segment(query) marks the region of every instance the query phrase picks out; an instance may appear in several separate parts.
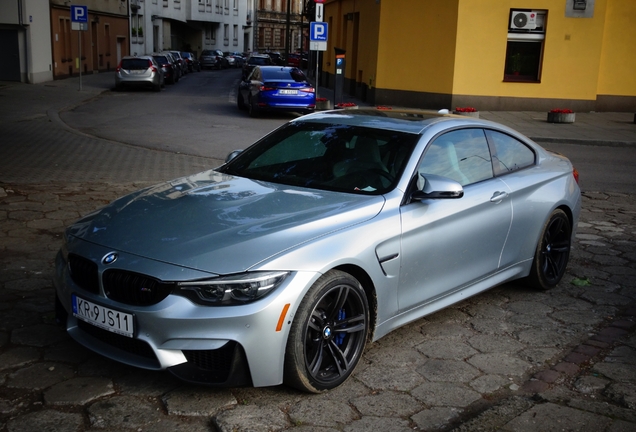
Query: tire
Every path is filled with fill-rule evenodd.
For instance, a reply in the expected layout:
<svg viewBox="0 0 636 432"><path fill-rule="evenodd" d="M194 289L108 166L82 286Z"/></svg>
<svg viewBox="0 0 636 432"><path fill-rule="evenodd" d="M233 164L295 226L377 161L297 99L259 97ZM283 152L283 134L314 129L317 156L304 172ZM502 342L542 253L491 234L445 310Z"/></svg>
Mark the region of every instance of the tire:
<svg viewBox="0 0 636 432"><path fill-rule="evenodd" d="M286 347L284 380L285 384L306 392L319 393L335 388L344 382L352 373L364 352L369 330L369 309L366 294L359 282L352 276L341 271L333 270L320 277L301 302L291 327Z"/></svg>
<svg viewBox="0 0 636 432"><path fill-rule="evenodd" d="M536 250L530 273L526 281L533 287L542 290L547 290L552 288L558 284L565 273L569 257L571 246L571 236L572 232L570 220L564 211L558 209L553 212L543 228Z"/></svg>
<svg viewBox="0 0 636 432"><path fill-rule="evenodd" d="M252 99L250 98L248 102L248 107L247 105L249 115L250 117L255 118L259 117L259 111L256 107Z"/></svg>
<svg viewBox="0 0 636 432"><path fill-rule="evenodd" d="M237 106L239 110L245 110L246 108L243 98L240 92L240 90L237 95Z"/></svg>

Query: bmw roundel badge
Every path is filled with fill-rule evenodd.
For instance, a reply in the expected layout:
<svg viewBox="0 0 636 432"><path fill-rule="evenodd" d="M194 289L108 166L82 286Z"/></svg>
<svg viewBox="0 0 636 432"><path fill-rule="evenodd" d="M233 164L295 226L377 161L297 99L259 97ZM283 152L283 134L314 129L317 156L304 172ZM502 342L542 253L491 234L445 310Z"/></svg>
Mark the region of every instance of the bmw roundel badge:
<svg viewBox="0 0 636 432"><path fill-rule="evenodd" d="M104 256L103 260L102 258L102 263L106 265L107 265L111 264L117 260L118 256L118 254L114 252L111 252Z"/></svg>

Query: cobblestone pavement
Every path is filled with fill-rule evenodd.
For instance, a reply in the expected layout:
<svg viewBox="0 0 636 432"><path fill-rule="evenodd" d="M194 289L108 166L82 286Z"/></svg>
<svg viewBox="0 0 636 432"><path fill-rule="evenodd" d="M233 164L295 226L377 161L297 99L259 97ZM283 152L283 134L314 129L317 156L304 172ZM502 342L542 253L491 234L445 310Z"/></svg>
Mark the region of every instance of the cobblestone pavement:
<svg viewBox="0 0 636 432"><path fill-rule="evenodd" d="M533 291L511 282L401 328L367 347L363 360L351 379L335 391L319 395L306 395L284 387L215 389L184 384L167 373L143 371L112 362L77 345L54 323L52 278L54 256L60 246L64 226L117 197L163 178L173 178L217 165L215 160L144 150L79 134L56 122L57 110L109 88L113 80L90 76L96 83L80 96L65 79L43 86L9 86L0 92L0 330L0 432L35 431L223 431L262 431L327 432L441 430L478 431L636 431L636 196L586 192L576 240L567 274L559 286L547 292ZM576 139L610 140L632 146L636 132L624 117L588 115L581 127L586 133ZM542 131L551 139L570 139L565 131L546 127ZM503 120L530 118L516 113L496 113ZM539 123L527 120L528 127Z"/></svg>
<svg viewBox="0 0 636 432"><path fill-rule="evenodd" d="M52 284L53 261L64 227L81 216L140 185L130 184L50 184L2 185L0 193L0 431L46 430L65 431L164 431L239 431L292 430L296 431L437 430L586 430L636 431L636 338L634 334L636 262L636 200L632 196L586 193L575 246L568 272L559 286L547 292L537 292L512 283L497 288L402 328L369 346L352 379L334 391L318 396L299 393L285 387L216 389L183 384L166 373L141 371L107 360L74 343L54 321Z"/></svg>

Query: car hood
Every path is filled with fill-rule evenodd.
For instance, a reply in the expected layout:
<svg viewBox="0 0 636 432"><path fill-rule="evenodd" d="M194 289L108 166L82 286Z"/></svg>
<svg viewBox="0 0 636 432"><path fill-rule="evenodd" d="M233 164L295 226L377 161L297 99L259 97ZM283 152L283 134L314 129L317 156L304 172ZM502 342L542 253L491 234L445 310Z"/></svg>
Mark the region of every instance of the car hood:
<svg viewBox="0 0 636 432"><path fill-rule="evenodd" d="M263 182L227 175L212 170L152 187L121 198L80 220L68 229L69 242L75 237L118 251L217 274L225 274L245 271L267 259L324 235L369 220L379 213L384 204L383 196L368 196L316 190Z"/></svg>

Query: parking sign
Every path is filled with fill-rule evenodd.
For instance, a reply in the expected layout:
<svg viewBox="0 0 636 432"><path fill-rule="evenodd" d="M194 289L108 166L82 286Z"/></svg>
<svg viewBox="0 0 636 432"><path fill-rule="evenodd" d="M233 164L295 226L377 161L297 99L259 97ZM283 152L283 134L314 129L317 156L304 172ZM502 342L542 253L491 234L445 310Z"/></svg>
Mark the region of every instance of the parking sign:
<svg viewBox="0 0 636 432"><path fill-rule="evenodd" d="M88 21L88 10L87 6L71 5L71 22L87 23Z"/></svg>
<svg viewBox="0 0 636 432"><path fill-rule="evenodd" d="M327 36L328 24L325 22L310 22L310 41L315 42L327 42Z"/></svg>
<svg viewBox="0 0 636 432"><path fill-rule="evenodd" d="M323 22L310 22L310 50L315 51L326 51L327 47L327 33L328 27L327 23Z"/></svg>

